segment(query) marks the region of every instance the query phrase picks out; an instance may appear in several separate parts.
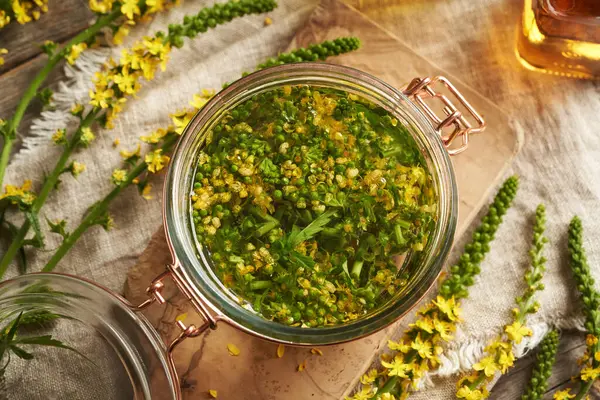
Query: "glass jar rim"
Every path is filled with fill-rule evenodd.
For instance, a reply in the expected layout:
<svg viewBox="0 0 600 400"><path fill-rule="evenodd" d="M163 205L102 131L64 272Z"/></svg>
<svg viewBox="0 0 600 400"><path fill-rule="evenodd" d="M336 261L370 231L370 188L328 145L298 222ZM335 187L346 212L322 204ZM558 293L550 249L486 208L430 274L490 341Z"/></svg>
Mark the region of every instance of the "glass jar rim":
<svg viewBox="0 0 600 400"><path fill-rule="evenodd" d="M256 336L277 342L301 345L321 345L338 343L356 339L373 333L387 326L410 311L426 293L440 273L452 243L457 221L457 190L453 169L447 152L434 128L424 114L402 93L378 78L354 68L324 63L298 63L267 68L244 77L230 85L210 100L190 121L176 147L165 180L163 202L163 215L166 235L174 261L174 267L184 279L190 283L193 296L210 309L215 321L222 320ZM428 167L435 178L439 209L438 222L428 246L427 269L418 282L414 282L408 293L392 302L384 308L354 322L321 328L305 328L289 326L267 320L243 307L229 296L218 286L204 253L198 254L191 232L188 213L190 165L210 128L222 113L257 93L285 85L305 84L333 87L346 91L358 93L379 104L414 128L413 136L428 163Z"/></svg>

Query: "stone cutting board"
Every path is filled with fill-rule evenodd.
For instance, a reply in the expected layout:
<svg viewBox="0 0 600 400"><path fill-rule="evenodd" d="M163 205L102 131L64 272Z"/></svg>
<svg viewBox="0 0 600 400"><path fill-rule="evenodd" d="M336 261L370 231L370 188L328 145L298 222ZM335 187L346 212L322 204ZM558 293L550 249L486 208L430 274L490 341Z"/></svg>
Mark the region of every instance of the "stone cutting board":
<svg viewBox="0 0 600 400"><path fill-rule="evenodd" d="M175 352L177 368L182 378L184 399L196 399L209 398L208 389L218 390L218 399L249 400L304 399L339 400L372 362L379 349L384 345L393 326L369 337L350 343L322 348L323 355L311 354L310 349L286 347L283 358L276 357L277 345L254 338L222 323L216 330L208 332L201 337L184 341ZM476 91L443 71L419 55L399 39L383 29L354 9L336 0L323 0L304 27L293 39L290 48L300 47L322 40L351 35L358 36L364 45L358 52L341 56L331 61L357 68L370 73L397 87L401 87L415 77L443 75L449 78L489 123L487 131L479 136L473 136L468 151L452 159L458 183L460 196L458 234L461 235L489 196L520 147L522 140L511 127L509 118ZM164 265L171 262L162 226L154 236L135 267L129 273L125 291L127 299L138 304L146 298L145 290L150 281L164 269ZM199 319L180 295L170 292L165 306L152 306L145 314L167 342L179 333L173 322L178 315L187 314L186 323L199 323ZM229 356L227 343L234 343L242 352L238 357ZM297 372L298 365L306 360L306 370Z"/></svg>

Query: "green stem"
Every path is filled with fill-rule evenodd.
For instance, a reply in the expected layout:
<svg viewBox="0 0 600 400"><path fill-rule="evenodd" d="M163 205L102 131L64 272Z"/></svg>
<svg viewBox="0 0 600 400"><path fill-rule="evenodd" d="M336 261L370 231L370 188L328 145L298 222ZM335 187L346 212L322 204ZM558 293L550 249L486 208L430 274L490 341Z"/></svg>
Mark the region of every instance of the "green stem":
<svg viewBox="0 0 600 400"><path fill-rule="evenodd" d="M44 67L33 79L21 98L12 117L7 122L6 131L4 135L4 143L2 151L0 155L0 187L2 187L5 174L18 128L29 105L37 93L40 87L54 68L70 51L71 47L80 43L86 42L97 34L99 30L108 25L121 15L120 8L111 13L97 19L94 24L71 39L62 50L57 52L49 58L47 63Z"/></svg>
<svg viewBox="0 0 600 400"><path fill-rule="evenodd" d="M584 399L587 394L592 386L594 382L595 381L591 379L588 381L584 383L581 387L575 398L572 400L580 400Z"/></svg>
<svg viewBox="0 0 600 400"><path fill-rule="evenodd" d="M92 110L80 123L77 130L69 142L65 147L51 174L47 177L41 190L32 205L32 213L37 214L45 202L49 194L56 186L60 176L64 169L72 153L77 147L79 143L83 129L90 126L94 121L100 110ZM29 220L25 220L17 233L13 238L11 244L0 261L0 280L2 278L7 269L19 250L23 245L30 226Z"/></svg>
<svg viewBox="0 0 600 400"><path fill-rule="evenodd" d="M125 181L120 185L116 187L106 196L102 200L91 207L89 211L77 227L62 243L42 270L42 272L50 272L56 267L58 263L84 233L92 226L97 224L98 219L106 213L111 202L126 188L132 183L134 179L146 171L147 165L143 160L129 172ZM164 141L162 148L164 153L169 151L176 142L179 136L173 136Z"/></svg>

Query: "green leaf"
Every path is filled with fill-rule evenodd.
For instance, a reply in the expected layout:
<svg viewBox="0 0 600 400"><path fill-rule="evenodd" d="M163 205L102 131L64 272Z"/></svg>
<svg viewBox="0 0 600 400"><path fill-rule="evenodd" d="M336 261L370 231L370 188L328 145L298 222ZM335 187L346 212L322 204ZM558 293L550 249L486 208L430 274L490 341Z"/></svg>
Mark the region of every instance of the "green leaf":
<svg viewBox="0 0 600 400"><path fill-rule="evenodd" d="M25 211L25 215L27 219L30 223L35 235L32 240L27 241L27 243L37 248L44 248L44 238L37 213L30 211Z"/></svg>
<svg viewBox="0 0 600 400"><path fill-rule="evenodd" d="M50 220L47 217L46 220L50 228L50 232L56 233L63 237L63 239L65 239L69 236L69 232L66 231L66 226L67 222L66 220L62 220L55 222L55 223Z"/></svg>
<svg viewBox="0 0 600 400"><path fill-rule="evenodd" d="M302 254L296 251L292 251L290 260L301 266L305 268L312 269L314 269L315 263L315 261L310 257Z"/></svg>
<svg viewBox="0 0 600 400"><path fill-rule="evenodd" d="M57 348L60 348L72 351L80 356L93 363L89 358L77 350L69 346L58 340L53 339L51 335L43 335L45 336L29 337L20 338L14 341L14 343L25 345L38 345Z"/></svg>
<svg viewBox="0 0 600 400"><path fill-rule="evenodd" d="M29 360L33 359L34 357L32 354L14 345L10 345L9 348L16 356L22 359Z"/></svg>
<svg viewBox="0 0 600 400"><path fill-rule="evenodd" d="M303 229L297 233L293 232L290 235L288 239L288 244L289 248L293 249L299 244L311 238L319 232L329 223L336 212L335 210L329 210L320 215L311 223Z"/></svg>

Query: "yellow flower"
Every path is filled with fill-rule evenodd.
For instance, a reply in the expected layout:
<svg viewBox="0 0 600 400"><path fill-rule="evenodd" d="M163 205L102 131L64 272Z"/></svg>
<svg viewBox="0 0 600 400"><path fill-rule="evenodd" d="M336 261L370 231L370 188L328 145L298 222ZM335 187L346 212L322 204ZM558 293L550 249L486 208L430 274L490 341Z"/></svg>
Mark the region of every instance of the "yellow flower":
<svg viewBox="0 0 600 400"><path fill-rule="evenodd" d="M115 169L113 172L111 179L114 184L118 186L120 186L126 182L127 180L127 171L126 171L122 169Z"/></svg>
<svg viewBox="0 0 600 400"><path fill-rule="evenodd" d="M162 149L158 149L150 153L145 156L145 161L148 166L148 170L153 173L155 173L163 169L165 165L171 158L165 155L162 155Z"/></svg>
<svg viewBox="0 0 600 400"><path fill-rule="evenodd" d="M28 3L23 3L23 4L18 0L13 0L12 3L12 9L15 16L19 24L24 24L31 21L32 19L27 13L26 5L28 5Z"/></svg>
<svg viewBox="0 0 600 400"><path fill-rule="evenodd" d="M130 32L130 28L123 24L118 29L113 36L112 40L114 45L119 45L123 43L124 38L128 36Z"/></svg>
<svg viewBox="0 0 600 400"><path fill-rule="evenodd" d="M170 49L168 42L166 44L163 38L155 37L149 37L147 36L142 39L142 43L145 49L151 54L158 57L160 60L164 60L165 55L169 53Z"/></svg>
<svg viewBox="0 0 600 400"><path fill-rule="evenodd" d="M471 400L481 400L487 398L488 394L486 389L481 390L477 389L473 390L467 386L463 386L456 392L456 397L460 399Z"/></svg>
<svg viewBox="0 0 600 400"><path fill-rule="evenodd" d="M346 400L370 400L374 394L370 385L366 385L362 387L360 392L355 393L353 397L349 398L346 398Z"/></svg>
<svg viewBox="0 0 600 400"><path fill-rule="evenodd" d="M81 115L84 110L84 106L81 104L77 103L73 105L70 111L72 115Z"/></svg>
<svg viewBox="0 0 600 400"><path fill-rule="evenodd" d="M0 28L2 28L10 23L10 16L8 16L4 10L0 10Z"/></svg>
<svg viewBox="0 0 600 400"><path fill-rule="evenodd" d="M515 358L513 352L511 351L507 352L503 351L500 351L500 355L498 359L498 364L502 373L504 374L509 368L513 366Z"/></svg>
<svg viewBox="0 0 600 400"><path fill-rule="evenodd" d="M132 151L122 150L120 152L121 157L126 161L131 160L129 159L134 159L140 156L141 146L142 145L138 144L136 149Z"/></svg>
<svg viewBox="0 0 600 400"><path fill-rule="evenodd" d="M598 338L595 336L591 334L588 334L586 337L586 345L589 347L596 345L598 342Z"/></svg>
<svg viewBox="0 0 600 400"><path fill-rule="evenodd" d="M575 394L571 394L570 391L570 389L566 389L566 390L559 391L555 393L554 394L553 399L556 400L566 400L571 399L575 397Z"/></svg>
<svg viewBox="0 0 600 400"><path fill-rule="evenodd" d="M90 127L84 127L83 129L82 127L80 141L82 145L87 146L95 139L95 136L92 131Z"/></svg>
<svg viewBox="0 0 600 400"><path fill-rule="evenodd" d="M74 177L78 177L80 174L84 172L86 168L85 164L74 161L71 165L71 172Z"/></svg>
<svg viewBox="0 0 600 400"><path fill-rule="evenodd" d="M53 134L52 139L52 141L56 144L61 144L66 143L65 129L59 129Z"/></svg>
<svg viewBox="0 0 600 400"><path fill-rule="evenodd" d="M441 312L447 316L449 320L454 321L458 320L460 315L460 310L459 306L455 301L454 296L449 300L444 299L443 297L438 295L436 301L432 301L437 307Z"/></svg>
<svg viewBox="0 0 600 400"><path fill-rule="evenodd" d="M133 20L134 19L134 15L140 15L140 9L138 5L138 0L124 0L121 7L121 11L129 20Z"/></svg>
<svg viewBox="0 0 600 400"><path fill-rule="evenodd" d="M596 361L600 361L600 351L594 353L594 358Z"/></svg>
<svg viewBox="0 0 600 400"><path fill-rule="evenodd" d="M67 62L72 65L76 62L75 61L84 50L88 48L86 43L80 43L75 45L71 46L69 55L66 58Z"/></svg>
<svg viewBox="0 0 600 400"><path fill-rule="evenodd" d="M360 381L363 385L367 385L374 382L378 375L378 373L377 369L373 368L374 369L371 369L366 373L361 376Z"/></svg>
<svg viewBox="0 0 600 400"><path fill-rule="evenodd" d="M112 145L114 146L112 147L116 147L115 148L119 146L120 142L120 139L119 138L115 138Z"/></svg>
<svg viewBox="0 0 600 400"><path fill-rule="evenodd" d="M118 85L120 91L128 95L132 95L139 91L140 87L139 83L137 80L137 76L129 73L128 67L123 67L121 73L117 74L113 77L113 81Z"/></svg>
<svg viewBox="0 0 600 400"><path fill-rule="evenodd" d="M387 373L388 376L397 376L401 378L406 378L408 377L407 373L411 371L410 365L405 363L402 356L397 355L391 363L383 361L381 362L384 367L388 370Z"/></svg>
<svg viewBox="0 0 600 400"><path fill-rule="evenodd" d="M8 52L8 50L4 48L0 48L0 56L3 55L7 54ZM4 64L4 58L2 57L0 57L0 66ZM0 27L1 29L1 25Z"/></svg>
<svg viewBox="0 0 600 400"><path fill-rule="evenodd" d="M581 378L583 381L596 380L600 374L600 367L596 368L586 367L581 370Z"/></svg>
<svg viewBox="0 0 600 400"><path fill-rule="evenodd" d="M495 372L498 371L498 365L496 364L495 357L491 356L487 356L481 360L477 363L473 365L473 369L477 371L483 371L486 376L490 377L494 376Z"/></svg>
<svg viewBox="0 0 600 400"><path fill-rule="evenodd" d="M512 325L508 325L505 327L505 331L512 342L513 341L518 344L521 342L524 336L531 336L533 332L528 328L524 326L519 322L515 321Z"/></svg>
<svg viewBox="0 0 600 400"><path fill-rule="evenodd" d="M140 138L143 142L151 144L155 144L159 142L163 137L167 135L168 131L168 130L161 128L159 128L151 133L149 136L141 136Z"/></svg>
<svg viewBox="0 0 600 400"><path fill-rule="evenodd" d="M434 318L433 323L434 328L439 334L442 339L442 340L447 341L451 340L453 336L450 333L454 331L454 327L455 326L450 323L443 321L439 320L438 318Z"/></svg>
<svg viewBox="0 0 600 400"><path fill-rule="evenodd" d="M501 336L500 338L500 336L493 341L489 344L487 346L484 350L487 352L491 354L495 353L499 350L504 351L508 351L512 349L512 344L508 342L503 341Z"/></svg>
<svg viewBox="0 0 600 400"><path fill-rule="evenodd" d="M175 126L175 132L180 135L189 123L193 115L193 112L189 112L185 110L183 110L171 115L171 118Z"/></svg>
<svg viewBox="0 0 600 400"><path fill-rule="evenodd" d="M410 351L411 347L408 343L407 345L403 340L398 341L400 342L395 342L391 340L388 340L388 348L391 350L395 351L399 351L403 353L407 353Z"/></svg>
<svg viewBox="0 0 600 400"><path fill-rule="evenodd" d="M112 98L115 92L111 89L108 89L96 86L95 91L91 89L89 93L90 95L90 104L95 107L99 107L104 109L109 107L109 102Z"/></svg>
<svg viewBox="0 0 600 400"><path fill-rule="evenodd" d="M141 192L142 197L147 200L150 200L154 197L150 194L152 189L152 184L150 183L146 183Z"/></svg>
<svg viewBox="0 0 600 400"><path fill-rule="evenodd" d="M203 89L201 94L194 94L193 99L189 104L196 109L200 109L215 95L215 91L213 90L209 90Z"/></svg>
<svg viewBox="0 0 600 400"><path fill-rule="evenodd" d="M412 327L415 327L430 334L433 333L434 327L432 319L427 317L423 317L425 318L420 318L414 323L409 325Z"/></svg>
<svg viewBox="0 0 600 400"><path fill-rule="evenodd" d="M90 9L94 12L105 14L112 10L112 5L113 7L114 0L89 0L89 5Z"/></svg>
<svg viewBox="0 0 600 400"><path fill-rule="evenodd" d="M20 187L12 185L6 185L4 194L0 195L0 200L6 198L10 198L12 204L22 203L26 205L31 205L36 197L31 191L31 187L32 185L30 180L25 180L22 186Z"/></svg>
<svg viewBox="0 0 600 400"><path fill-rule="evenodd" d="M218 394L217 390L212 389L211 388L208 392L211 397L213 398L217 398Z"/></svg>
<svg viewBox="0 0 600 400"><path fill-rule="evenodd" d="M149 7L148 12L149 13L156 13L164 10L165 8L164 0L147 0L145 4Z"/></svg>
<svg viewBox="0 0 600 400"><path fill-rule="evenodd" d="M412 349L416 350L421 358L425 359L425 358L429 359L434 357L433 352L433 346L431 342L427 341L422 341L419 333L411 344Z"/></svg>

